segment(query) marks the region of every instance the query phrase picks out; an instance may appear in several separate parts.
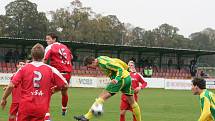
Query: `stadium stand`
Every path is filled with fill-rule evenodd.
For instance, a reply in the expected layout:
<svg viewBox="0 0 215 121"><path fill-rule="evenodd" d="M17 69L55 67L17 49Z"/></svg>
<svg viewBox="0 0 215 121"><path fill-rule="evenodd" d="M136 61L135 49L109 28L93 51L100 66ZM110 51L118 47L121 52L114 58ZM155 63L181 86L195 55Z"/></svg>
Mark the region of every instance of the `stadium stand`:
<svg viewBox="0 0 215 121"><path fill-rule="evenodd" d="M153 68L153 72L152 77L159 78L173 78L171 79L180 78L190 78L191 76L189 70L189 62L194 59L198 60L199 57L205 55L211 55L215 54L215 51L196 50L182 49L178 49L158 47L153 47L131 46L112 45L104 44L88 43L84 43L69 41L60 41L63 43L71 47L72 51L76 58L73 62L73 70L72 74L75 76L83 76L102 77L104 76L102 72L97 69L95 70L87 68L82 65L83 58L90 55L96 56L105 55L112 57L116 57L121 59L127 61L132 58L132 59L136 60L137 69L138 73L139 71L142 75L144 67L148 64L141 63L145 61ZM18 51L20 58L23 58L30 54L30 48L36 43L40 43L46 46L45 40L39 39L32 39L16 38L0 37L0 73L12 73L16 71L16 65L15 67L16 58L11 56L7 58L8 60L5 59L8 51L12 50L12 52ZM168 63L169 59L171 62Z"/></svg>
<svg viewBox="0 0 215 121"><path fill-rule="evenodd" d="M184 78L182 79L190 78L189 70L181 69L180 71L176 69L168 69L166 70L161 68L154 72L152 77L157 78L173 78L171 79L180 78ZM100 70L96 69L90 69L86 67L82 66L78 63L74 63L72 75L77 76L82 76L99 77L103 77L105 76ZM7 63L3 61L1 61L0 64L0 72L3 73L12 73L16 72L16 66L14 62L11 62ZM143 70L143 68L138 68L140 67L136 68L138 72L142 74Z"/></svg>

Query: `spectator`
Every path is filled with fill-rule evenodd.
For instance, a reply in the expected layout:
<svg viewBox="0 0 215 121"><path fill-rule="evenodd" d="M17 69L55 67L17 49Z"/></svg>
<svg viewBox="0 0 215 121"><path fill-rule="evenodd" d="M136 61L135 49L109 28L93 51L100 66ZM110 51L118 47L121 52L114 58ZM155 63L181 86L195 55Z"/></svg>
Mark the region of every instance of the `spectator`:
<svg viewBox="0 0 215 121"><path fill-rule="evenodd" d="M149 67L145 67L143 71L144 78L145 77L152 77L153 71L152 67L150 65Z"/></svg>
<svg viewBox="0 0 215 121"><path fill-rule="evenodd" d="M197 65L195 60L191 60L190 65L190 73L192 77L195 77L197 72Z"/></svg>
<svg viewBox="0 0 215 121"><path fill-rule="evenodd" d="M147 77L148 74L147 67L144 67L143 72L143 76L146 77Z"/></svg>
<svg viewBox="0 0 215 121"><path fill-rule="evenodd" d="M153 72L152 66L151 65L148 69L148 77L150 77L151 79Z"/></svg>
<svg viewBox="0 0 215 121"><path fill-rule="evenodd" d="M208 73L207 75L203 70L200 72L200 76L203 78L208 77Z"/></svg>

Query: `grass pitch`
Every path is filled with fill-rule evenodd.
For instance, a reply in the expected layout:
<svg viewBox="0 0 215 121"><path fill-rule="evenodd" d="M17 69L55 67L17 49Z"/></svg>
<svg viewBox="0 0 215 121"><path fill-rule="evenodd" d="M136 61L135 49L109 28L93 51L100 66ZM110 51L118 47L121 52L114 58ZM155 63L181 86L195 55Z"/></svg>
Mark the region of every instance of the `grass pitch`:
<svg viewBox="0 0 215 121"><path fill-rule="evenodd" d="M142 117L143 121L196 121L200 114L200 110L198 96L193 96L191 91L168 90L160 89L145 89L140 92L139 97L139 104L141 109ZM74 121L73 116L83 114L87 112L89 108L92 104L97 96L101 93L103 89L85 88L69 88L69 105L68 112L64 118L61 114L61 97L60 92L52 96L51 107L51 111L52 121ZM104 105L104 115L99 118L94 118L90 121L119 121L119 113L120 97L120 93L119 93L108 100ZM7 120L11 98L9 98L7 106L5 111L0 110L0 121L7 121ZM132 116L130 112L127 112L126 119L128 121L132 121ZM3 91L1 86L0 89L0 98L1 98Z"/></svg>

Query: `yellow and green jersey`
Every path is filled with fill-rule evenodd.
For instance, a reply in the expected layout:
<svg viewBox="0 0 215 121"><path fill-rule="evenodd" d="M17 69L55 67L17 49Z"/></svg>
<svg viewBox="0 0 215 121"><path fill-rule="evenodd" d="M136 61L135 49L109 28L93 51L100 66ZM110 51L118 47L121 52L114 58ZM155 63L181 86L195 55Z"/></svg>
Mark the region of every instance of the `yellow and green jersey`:
<svg viewBox="0 0 215 121"><path fill-rule="evenodd" d="M96 59L98 59L98 64L101 70L104 74L112 79L117 79L115 80L120 81L122 79L127 78L125 77L129 76L129 72L127 71L128 69L128 65L124 62L119 59L115 58L111 58L106 56L100 56Z"/></svg>
<svg viewBox="0 0 215 121"><path fill-rule="evenodd" d="M215 117L215 95L211 92L206 89L200 94L200 99L201 111L201 115L198 121L214 121Z"/></svg>

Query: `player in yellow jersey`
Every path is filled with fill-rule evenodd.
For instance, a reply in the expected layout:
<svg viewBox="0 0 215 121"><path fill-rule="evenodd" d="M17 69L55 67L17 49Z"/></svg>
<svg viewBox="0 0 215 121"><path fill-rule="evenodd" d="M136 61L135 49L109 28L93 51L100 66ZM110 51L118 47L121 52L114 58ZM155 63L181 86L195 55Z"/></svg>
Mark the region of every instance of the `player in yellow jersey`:
<svg viewBox="0 0 215 121"><path fill-rule="evenodd" d="M129 103L131 108L132 108L133 114L137 120L137 121L141 121L141 115L139 106L135 101L133 96L134 92L132 88L132 83L130 75L128 71L128 65L124 62L119 59L115 58L111 58L106 56L100 56L97 58L91 57L87 57L84 62L84 63L87 67L94 68L98 67L103 73L111 79L111 82L106 86L105 91L101 93L92 106L100 104L103 105L104 101L105 101L109 98L115 94L120 91L126 95L128 102ZM89 112L84 115L78 116L74 116L75 119L79 121L89 121L93 116L93 114L91 108L90 108Z"/></svg>
<svg viewBox="0 0 215 121"><path fill-rule="evenodd" d="M214 121L215 119L215 97L214 93L211 93L213 92L207 90L206 87L206 81L204 79L200 78L194 78L192 81L192 93L195 95L200 95L200 102L201 110L201 114L198 121Z"/></svg>

